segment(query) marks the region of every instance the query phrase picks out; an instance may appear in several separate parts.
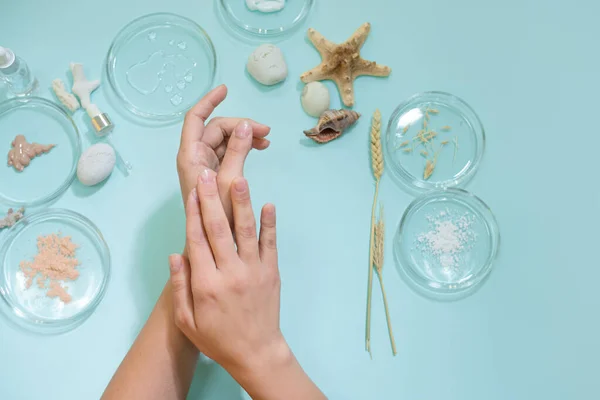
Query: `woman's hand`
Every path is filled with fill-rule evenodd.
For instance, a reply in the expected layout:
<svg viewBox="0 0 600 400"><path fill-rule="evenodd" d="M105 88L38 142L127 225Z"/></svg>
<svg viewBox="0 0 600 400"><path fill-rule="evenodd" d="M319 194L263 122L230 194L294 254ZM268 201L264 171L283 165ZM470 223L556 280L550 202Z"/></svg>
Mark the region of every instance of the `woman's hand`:
<svg viewBox="0 0 600 400"><path fill-rule="evenodd" d="M275 351L286 348L279 326L279 310L280 284L277 260L275 224L275 210L273 205L267 205L262 209L260 238L257 238L255 218L252 209L247 181L242 178L234 179L231 190L231 200L233 204L234 225L237 241L237 250L219 194L215 172L207 168L198 179L197 190L192 191L186 205L187 228L186 226L188 256L192 267L180 256L171 256L172 280L174 295L175 319L178 326L198 348L203 353L225 367L245 368L245 363L256 357L267 358Z"/></svg>
<svg viewBox="0 0 600 400"><path fill-rule="evenodd" d="M196 190L192 190L186 204L186 226L188 258L178 255L171 255L170 260L175 322L197 348L225 368L255 400L266 399L324 399L323 395L301 368L282 335L279 324L280 292L276 239L276 219L274 206L269 204L263 207L260 219L260 233L257 238L255 217L252 209L248 185L245 179L240 177L234 179L230 189L233 215L233 224L236 235L235 242L219 193L216 172L206 168L199 177Z"/></svg>
<svg viewBox="0 0 600 400"><path fill-rule="evenodd" d="M217 180L220 194L228 220L232 221L232 210L229 191L233 178L243 175L243 168L246 157L251 149L264 150L269 146L270 142L265 138L270 132L270 127L247 119L214 117L204 126L215 109L227 96L227 86L221 85L214 89L201 99L186 115L182 130L181 141L177 159L177 166L183 200L185 201L196 184L199 174L206 168L218 172ZM247 129L248 124L253 140L235 140L235 128ZM247 124L239 124L246 121Z"/></svg>

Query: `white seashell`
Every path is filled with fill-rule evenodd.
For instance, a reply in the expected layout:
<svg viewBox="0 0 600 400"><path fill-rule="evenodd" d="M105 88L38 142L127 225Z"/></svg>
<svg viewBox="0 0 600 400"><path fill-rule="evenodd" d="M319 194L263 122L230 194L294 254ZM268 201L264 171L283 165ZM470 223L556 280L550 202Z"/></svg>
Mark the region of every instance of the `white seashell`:
<svg viewBox="0 0 600 400"><path fill-rule="evenodd" d="M77 168L77 176L80 182L87 186L93 186L105 180L112 172L116 162L116 155L114 150L110 145L103 143L100 143L93 145L84 151L79 160Z"/></svg>
<svg viewBox="0 0 600 400"><path fill-rule="evenodd" d="M330 103L330 95L326 86L320 82L311 82L305 86L302 92L301 99L302 107L307 114L314 117L320 117L322 113L329 109Z"/></svg>
<svg viewBox="0 0 600 400"><path fill-rule="evenodd" d="M283 54L279 48L271 44L264 44L255 49L254 52L248 57L247 68L248 72L255 80L264 85L270 86L285 80L288 74L288 69Z"/></svg>

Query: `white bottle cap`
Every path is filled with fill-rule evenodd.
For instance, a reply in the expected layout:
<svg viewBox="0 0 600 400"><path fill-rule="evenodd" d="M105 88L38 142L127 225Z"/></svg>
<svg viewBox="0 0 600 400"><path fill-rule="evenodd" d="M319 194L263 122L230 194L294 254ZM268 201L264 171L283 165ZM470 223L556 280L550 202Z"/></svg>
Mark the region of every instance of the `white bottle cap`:
<svg viewBox="0 0 600 400"><path fill-rule="evenodd" d="M8 68L9 67L14 63L15 59L15 55L13 51L7 48L1 47L0 45L0 69Z"/></svg>

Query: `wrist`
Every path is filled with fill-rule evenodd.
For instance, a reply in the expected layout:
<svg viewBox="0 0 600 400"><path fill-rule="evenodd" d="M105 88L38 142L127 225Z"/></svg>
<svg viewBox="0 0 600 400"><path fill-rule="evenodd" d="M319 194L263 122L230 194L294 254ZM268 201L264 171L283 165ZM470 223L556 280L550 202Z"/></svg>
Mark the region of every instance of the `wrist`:
<svg viewBox="0 0 600 400"><path fill-rule="evenodd" d="M282 337L269 344L263 351L252 354L236 367L226 369L252 398L258 400L277 400L281 399L292 400L317 400L326 399L306 374L298 362L286 341Z"/></svg>
<svg viewBox="0 0 600 400"><path fill-rule="evenodd" d="M248 391L251 388L267 384L271 380L275 373L287 370L296 363L296 359L284 338L281 336L257 351L245 354L243 357L239 357L234 365L224 367L240 385Z"/></svg>
<svg viewBox="0 0 600 400"><path fill-rule="evenodd" d="M172 294L172 289L170 281L168 281L158 301L157 306L161 308L163 316L166 320L165 328L171 348L174 350L176 357L184 356L187 358L196 358L200 355L198 349L176 325L173 313Z"/></svg>

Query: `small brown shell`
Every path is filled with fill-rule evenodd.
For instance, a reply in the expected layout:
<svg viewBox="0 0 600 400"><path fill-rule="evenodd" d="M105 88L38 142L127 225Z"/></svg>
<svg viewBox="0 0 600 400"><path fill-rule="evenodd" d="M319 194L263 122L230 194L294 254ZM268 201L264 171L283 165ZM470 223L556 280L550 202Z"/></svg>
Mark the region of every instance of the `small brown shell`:
<svg viewBox="0 0 600 400"><path fill-rule="evenodd" d="M310 138L319 143L326 143L339 137L343 132L346 129L355 123L360 118L360 114L354 111L342 109L340 110L327 110L322 113L317 124L313 129L304 131L305 135Z"/></svg>

